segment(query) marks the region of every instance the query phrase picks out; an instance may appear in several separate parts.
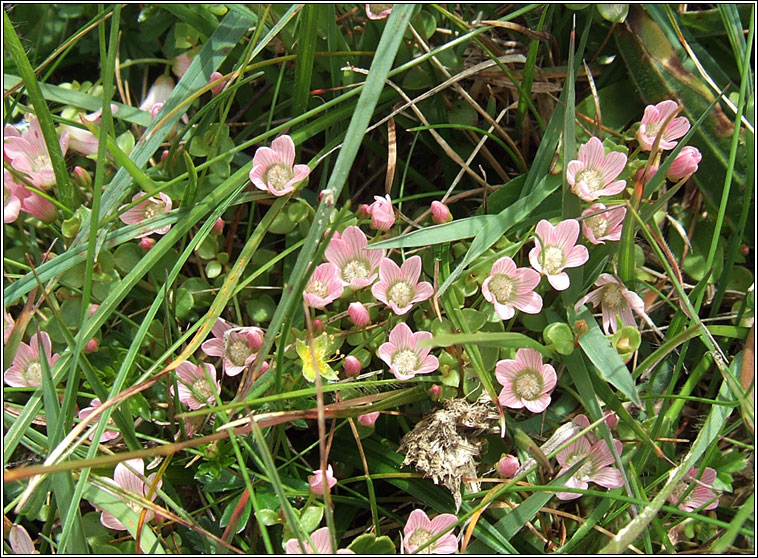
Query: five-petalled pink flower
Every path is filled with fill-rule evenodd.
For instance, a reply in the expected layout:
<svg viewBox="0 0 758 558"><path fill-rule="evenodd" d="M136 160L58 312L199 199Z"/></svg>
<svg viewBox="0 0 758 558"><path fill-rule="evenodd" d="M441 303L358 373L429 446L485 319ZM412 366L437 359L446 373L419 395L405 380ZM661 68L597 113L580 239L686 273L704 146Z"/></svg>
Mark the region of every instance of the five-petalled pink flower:
<svg viewBox="0 0 758 558"><path fill-rule="evenodd" d="M316 267L307 283L303 292L303 297L306 304L312 307L322 309L328 304L340 297L344 291L343 284L339 276L339 269L334 263L323 263Z"/></svg>
<svg viewBox="0 0 758 558"><path fill-rule="evenodd" d="M616 241L620 240L623 228L623 222L626 215L626 208L622 206L617 206L604 212L607 208L603 203L595 203L582 212L582 228L585 238L594 245L603 244L607 241Z"/></svg>
<svg viewBox="0 0 758 558"><path fill-rule="evenodd" d="M515 314L515 309L531 314L536 314L541 311L543 302L541 296L534 291L540 281L540 274L530 268L518 268L513 260L509 257L502 257L493 264L490 274L485 280L482 286L482 292L485 300L493 304L497 315L504 320L512 318Z"/></svg>
<svg viewBox="0 0 758 558"><path fill-rule="evenodd" d="M5 371L4 378L5 383L13 387L39 387L42 382L42 359L44 358L49 368L53 367L59 358L60 354L52 354L52 347L49 335L45 331L32 336L28 345L22 341L19 345L11 366Z"/></svg>
<svg viewBox="0 0 758 558"><path fill-rule="evenodd" d="M390 196L386 195L385 197L375 196L375 201L368 207L371 215L371 228L382 231L389 231L394 224L396 219Z"/></svg>
<svg viewBox="0 0 758 558"><path fill-rule="evenodd" d="M250 181L260 190L267 191L275 196L283 196L293 191L296 185L307 177L310 173L309 165L299 164L295 165L295 146L292 138L287 134L274 139L270 147L261 147L257 149L253 159L253 166L249 174Z"/></svg>
<svg viewBox="0 0 758 558"><path fill-rule="evenodd" d="M100 438L99 443L103 443L118 438L120 434L116 427L115 421L111 418L109 418L106 428ZM83 420L89 416L98 408L102 405L100 398L96 398L91 401L90 406L82 409L78 412L78 417ZM94 440L94 429L90 436L90 440Z"/></svg>
<svg viewBox="0 0 758 558"><path fill-rule="evenodd" d="M333 554L336 552L332 549L330 535L328 527L323 527L313 532L310 536L313 546L307 541L303 541L302 547L297 538L291 538L286 541L284 546L286 554ZM354 554L354 551L347 549L338 549L335 554Z"/></svg>
<svg viewBox="0 0 758 558"><path fill-rule="evenodd" d="M144 464L142 458L136 458L117 464L115 468L112 484L122 491L146 499L156 476L156 472L144 478ZM101 511L101 522L105 527L116 530L127 530L125 526L109 512ZM136 513L140 514L144 508L140 503L130 499L125 499L125 503ZM158 480L155 487L150 496L149 500L154 501L162 484L162 480ZM147 510L145 519L145 523L153 519L155 513L151 510ZM134 526L136 527L136 520Z"/></svg>
<svg viewBox="0 0 758 558"><path fill-rule="evenodd" d="M326 470L326 475L324 476L321 469L314 470L312 475L308 477L309 487L310 492L317 495L324 495L324 483L326 482L330 490L336 485L337 481L333 474L333 470L331 465L327 465Z"/></svg>
<svg viewBox="0 0 758 558"><path fill-rule="evenodd" d="M328 245L325 252L325 257L327 261L337 266L339 278L343 285L355 290L371 285L376 279L379 265L385 255L385 250L367 250L367 236L357 226L348 226L339 237L333 236Z"/></svg>
<svg viewBox="0 0 758 558"><path fill-rule="evenodd" d="M580 299L575 306L577 310L583 305L591 301L594 307L601 306L603 321L603 328L606 334L618 331L617 315L624 325L636 326L632 310L642 317L646 316L644 303L640 296L626 288L623 283L611 275L603 272L594 283L598 288L592 291Z"/></svg>
<svg viewBox="0 0 758 558"><path fill-rule="evenodd" d="M636 135L641 149L649 152L653 147L656 137L661 132L661 125L680 109L678 103L672 100L666 100L654 105L646 106L641 123ZM690 125L689 120L685 117L675 117L668 122L662 134L658 148L660 150L669 150L674 148L677 144L676 140L684 136L689 131Z"/></svg>
<svg viewBox="0 0 758 558"><path fill-rule="evenodd" d="M547 408L551 400L550 394L557 383L557 377L553 366L549 364L543 364L541 355L537 350L526 348L521 348L516 352L515 359L506 359L498 361L496 365L496 378L503 387L499 395L499 400L502 406L516 409L525 408L534 413L541 413Z"/></svg>
<svg viewBox="0 0 758 558"><path fill-rule="evenodd" d="M419 509L415 509L410 514L404 528L403 545L405 551L409 554L419 553L424 554L454 554L458 547L458 541L452 530L458 519L455 515L447 513L441 514L430 520L426 513ZM428 544L433 538L440 536L435 542Z"/></svg>
<svg viewBox="0 0 758 558"><path fill-rule="evenodd" d="M567 180L573 192L584 201L590 202L602 196L612 196L622 192L626 184L626 180L615 180L625 167L627 159L625 154L613 151L606 155L602 142L596 137L592 137L589 141L580 147L578 153L578 160L573 160L568 163L566 172Z"/></svg>
<svg viewBox="0 0 758 558"><path fill-rule="evenodd" d="M216 400L216 395L220 390L220 383L216 378L216 371L214 366L208 363L203 363L197 365L184 361L176 368L178 397L181 402L185 404L192 410L196 410L208 405L213 404ZM173 385L171 390L173 394Z"/></svg>
<svg viewBox="0 0 758 558"><path fill-rule="evenodd" d="M378 350L378 355L390 368L395 377L401 380L412 379L415 375L429 373L438 369L440 361L434 356L429 354L432 348L418 346L420 341L433 339L432 333L425 331L413 332L405 323L401 322L394 327L389 336L389 341L381 345Z"/></svg>
<svg viewBox="0 0 758 558"><path fill-rule="evenodd" d="M611 465L616 461L604 438L593 443L585 436L582 436L558 453L556 458L561 467L557 475L562 475L577 463L587 457L586 461L569 477L564 486L568 488L588 489L588 483L592 482L606 488L618 488L623 486L623 478L621 472ZM568 492L559 492L555 495L562 500L570 500L580 498L583 494ZM620 456L623 450L623 445L620 441L613 439L615 451Z"/></svg>
<svg viewBox="0 0 758 558"><path fill-rule="evenodd" d="M698 481L696 481L699 470L693 467L688 472L682 481L677 485L669 496L669 501L674 504L678 504L679 509L688 512L693 512L697 509L709 510L717 508L719 504L718 496L712 489L717 476L716 471L712 468L706 467ZM695 486L681 502L680 501L689 487L693 482Z"/></svg>
<svg viewBox="0 0 758 558"><path fill-rule="evenodd" d="M589 255L587 248L576 244L578 239L580 226L576 219L567 219L554 226L544 219L537 224L535 246L529 253L529 260L533 268L545 275L555 290L561 291L567 289L571 283L567 273L563 269L568 268L579 267L588 261Z"/></svg>
<svg viewBox="0 0 758 558"><path fill-rule="evenodd" d="M222 318L218 318L211 331L213 338L206 341L201 345L201 350L208 356L223 358L223 370L229 376L234 376L239 374L255 360L257 352L263 341L263 332L260 328L252 326L248 327L237 327Z"/></svg>
<svg viewBox="0 0 758 558"><path fill-rule="evenodd" d="M383 258L379 267L379 281L372 286L372 293L376 299L387 305L398 315L402 315L408 312L416 302L421 302L431 297L434 291L432 285L427 282L418 282L421 271L421 258L415 254L404 262L401 267L389 258Z"/></svg>
<svg viewBox="0 0 758 558"><path fill-rule="evenodd" d="M37 117L28 115L29 127L21 133L14 126L6 126L4 133L4 157L9 160L11 167L22 173L26 174L31 184L43 190L49 189L56 184L55 175L47 146ZM68 131L64 131L59 138L59 144L63 155L65 155L68 147L69 137Z"/></svg>
<svg viewBox="0 0 758 558"><path fill-rule="evenodd" d="M172 207L172 201L170 197L162 192L158 192L158 197L147 197L143 191L133 196L132 201L142 200L140 202L123 212L119 217L121 221L128 225L141 223L143 221L171 211ZM136 238L142 238L154 234L164 235L170 230L171 224L156 228L136 235ZM126 204L119 209L127 208Z"/></svg>

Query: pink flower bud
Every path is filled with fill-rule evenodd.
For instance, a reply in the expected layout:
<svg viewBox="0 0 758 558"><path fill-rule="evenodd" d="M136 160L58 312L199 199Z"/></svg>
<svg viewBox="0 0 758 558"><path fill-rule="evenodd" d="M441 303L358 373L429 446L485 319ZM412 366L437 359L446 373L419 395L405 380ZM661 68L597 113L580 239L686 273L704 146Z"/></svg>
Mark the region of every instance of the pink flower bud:
<svg viewBox="0 0 758 558"><path fill-rule="evenodd" d="M444 204L438 201L433 201L431 204L431 208L432 218L435 223L440 224L452 221L453 219L448 207Z"/></svg>
<svg viewBox="0 0 758 558"><path fill-rule="evenodd" d="M324 491L324 478L321 469L312 471L314 474L308 478L309 484L309 490L314 494L323 495ZM335 486L337 482L333 475L332 465L328 465L326 469L326 474L325 479L330 489Z"/></svg>
<svg viewBox="0 0 758 558"><path fill-rule="evenodd" d="M221 235L223 233L223 229L225 224L223 219L220 216L216 221L211 230L211 234L217 235Z"/></svg>
<svg viewBox="0 0 758 558"><path fill-rule="evenodd" d="M666 175L670 180L675 182L688 177L698 170L698 165L702 158L701 154L697 148L690 146L684 146L670 166Z"/></svg>
<svg viewBox="0 0 758 558"><path fill-rule="evenodd" d="M225 85L225 80L219 81L219 83L212 87L211 91L214 96L218 95L223 89ZM209 82L213 82L220 79L224 77L224 75L218 71L214 71L210 76Z"/></svg>
<svg viewBox="0 0 758 558"><path fill-rule="evenodd" d="M436 402L440 400L442 396L442 391L441 386L434 384L429 390L429 395L432 400Z"/></svg>
<svg viewBox="0 0 758 558"><path fill-rule="evenodd" d="M646 173L643 172L645 171L645 166L641 167L636 174L636 179L644 184L646 184L654 175L657 171L658 167L654 165L651 165ZM643 173L645 174L643 178Z"/></svg>
<svg viewBox="0 0 758 558"><path fill-rule="evenodd" d="M96 313L99 308L100 304L90 304L89 306L88 313L89 317L91 317Z"/></svg>
<svg viewBox="0 0 758 558"><path fill-rule="evenodd" d="M605 421L609 428L614 428L619 421L619 417L615 412L611 411L605 411Z"/></svg>
<svg viewBox="0 0 758 558"><path fill-rule="evenodd" d="M367 218L371 216L371 206L370 206L366 204L362 204L359 206L358 213L359 217L363 218Z"/></svg>
<svg viewBox="0 0 758 558"><path fill-rule="evenodd" d="M360 372L362 368L361 364L358 358L354 356L350 355L345 358L343 365L343 367L348 377L352 377L357 376Z"/></svg>
<svg viewBox="0 0 758 558"><path fill-rule="evenodd" d="M501 457L501 458L497 464L497 469L499 474L504 477L510 477L514 476L520 465L518 458L512 455L508 454Z"/></svg>
<svg viewBox="0 0 758 558"><path fill-rule="evenodd" d="M395 223L395 216L390 197L387 195L383 198L375 195L375 201L371 206L371 228L382 231L389 231Z"/></svg>
<svg viewBox="0 0 758 558"><path fill-rule="evenodd" d="M154 120L162 108L164 104L165 103L159 102L152 106L152 107L150 111L151 115L151 119Z"/></svg>
<svg viewBox="0 0 758 558"><path fill-rule="evenodd" d="M155 244L156 240L150 237L144 237L140 239L139 245L142 250L146 252L150 250Z"/></svg>
<svg viewBox="0 0 758 558"><path fill-rule="evenodd" d="M169 155L169 150L164 150L161 154L161 163L162 163L166 161Z"/></svg>
<svg viewBox="0 0 758 558"><path fill-rule="evenodd" d="M312 324L314 335L317 335L323 332L325 328L325 325L323 321L319 319L314 319L312 323Z"/></svg>
<svg viewBox="0 0 758 558"><path fill-rule="evenodd" d="M358 422L363 425L369 427L373 426L378 418L380 413L378 412L374 412L365 414L358 417Z"/></svg>
<svg viewBox="0 0 758 558"><path fill-rule="evenodd" d="M88 354L95 352L98 350L98 342L96 338L93 338L85 345L84 350L85 353Z"/></svg>
<svg viewBox="0 0 758 558"><path fill-rule="evenodd" d="M76 184L80 187L89 189L92 185L92 177L86 170L79 166L75 166L73 170L73 179Z"/></svg>
<svg viewBox="0 0 758 558"><path fill-rule="evenodd" d="M359 302L352 302L348 308L348 315L351 322L356 326L360 328L365 327L371 323L369 312L363 304Z"/></svg>

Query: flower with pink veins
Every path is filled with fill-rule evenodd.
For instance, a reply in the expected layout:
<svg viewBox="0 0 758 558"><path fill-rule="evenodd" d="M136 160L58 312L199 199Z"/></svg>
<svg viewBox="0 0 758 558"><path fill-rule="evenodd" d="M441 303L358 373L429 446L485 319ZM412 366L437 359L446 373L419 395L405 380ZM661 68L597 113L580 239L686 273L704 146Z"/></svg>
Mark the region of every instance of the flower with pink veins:
<svg viewBox="0 0 758 558"><path fill-rule="evenodd" d="M587 489L590 481L603 487L611 489L623 486L623 477L620 471L611 465L616 461L605 440L599 440L593 443L583 436L559 452L556 457L561 467L557 476L561 476L574 465L586 457L586 461L569 477L564 486L568 488ZM570 500L580 498L583 494L566 492L559 492L555 495L561 500ZM616 453L620 456L623 450L623 444L614 438L613 442Z"/></svg>
<svg viewBox="0 0 758 558"><path fill-rule="evenodd" d="M325 259L338 267L338 276L343 285L355 290L371 285L377 277L377 270L381 261L385 256L385 250L367 250L367 236L357 226L348 226L337 239L336 235L331 239L325 251Z"/></svg>
<svg viewBox="0 0 758 558"><path fill-rule="evenodd" d="M110 417L106 428L100 438L99 443L103 443L118 438L120 434L118 430L116 430L116 425L113 419ZM89 416L98 408L102 405L102 404L99 398L94 398L88 407L79 410L78 417L83 420ZM90 436L90 440L93 440L95 432L93 431Z"/></svg>
<svg viewBox="0 0 758 558"><path fill-rule="evenodd" d="M700 477L699 481L696 481L699 470L693 467L688 472L682 481L677 485L669 496L668 500L685 512L693 512L697 509L702 507L703 510L709 510L717 508L719 503L717 494L712 489L718 473L713 469L707 466ZM682 502L679 501L692 483L696 483L694 487L684 499Z"/></svg>
<svg viewBox="0 0 758 558"><path fill-rule="evenodd" d="M48 224L53 223L57 218L58 211L55 205L35 192L33 192L23 186L19 186L17 192L20 197L20 206L22 211Z"/></svg>
<svg viewBox="0 0 758 558"><path fill-rule="evenodd" d="M15 326L15 322L12 317L10 313L3 306L3 341L6 345Z"/></svg>
<svg viewBox="0 0 758 558"><path fill-rule="evenodd" d="M520 465L517 457L510 454L506 455L503 455L497 464L497 470L500 475L507 478L513 477L519 468Z"/></svg>
<svg viewBox="0 0 758 558"><path fill-rule="evenodd" d="M636 326L632 310L642 317L646 317L643 301L639 295L626 289L623 283L609 274L603 272L594 283L598 288L592 291L580 299L576 304L575 309L579 308L590 301L595 308L599 305L602 311L603 321L603 328L606 334L618 332L617 315L624 325Z"/></svg>
<svg viewBox="0 0 758 558"><path fill-rule="evenodd" d="M114 471L114 476L110 484L118 488L122 491L146 500L157 473L154 473L145 478L144 473L144 464L142 458L136 458L117 464ZM127 530L127 527L107 511L101 511L101 522L105 527L116 530ZM136 513L140 515L144 508L141 504L130 498L123 501ZM150 496L149 500L154 501L157 496L157 491L162 487L162 480L158 480L155 488ZM145 522L151 521L154 516L154 512L148 509L146 513Z"/></svg>
<svg viewBox="0 0 758 558"><path fill-rule="evenodd" d="M496 378L503 387L498 397L502 406L517 409L524 407L534 413L541 413L547 408L551 401L550 394L558 381L554 368L549 364L543 364L541 354L534 349L522 348L516 352L515 359L506 359L498 361L496 365Z"/></svg>
<svg viewBox="0 0 758 558"><path fill-rule="evenodd" d="M582 228L585 238L594 245L603 244L607 241L616 241L620 240L623 227L623 223L626 213L626 208L622 206L615 207L607 211L601 212L606 209L606 205L599 203L594 203L582 213Z"/></svg>
<svg viewBox="0 0 758 558"><path fill-rule="evenodd" d="M646 152L651 150L662 125L671 115L677 112L679 108L678 103L672 100L666 100L654 105L648 105L645 109L641 123L636 135L641 149ZM658 148L662 150L671 150L678 144L675 140L681 138L689 131L690 125L689 120L685 117L674 117L667 125L662 134Z"/></svg>
<svg viewBox="0 0 758 558"><path fill-rule="evenodd" d="M419 509L415 509L410 514L404 528L403 545L406 553L414 554L418 551L422 554L453 554L457 551L458 543L456 536L452 533L453 525L459 520L455 515L447 513L437 515L434 519L430 520L425 512ZM430 541L439 535L443 535L433 543L423 548Z"/></svg>
<svg viewBox="0 0 758 558"><path fill-rule="evenodd" d="M288 539L285 544L285 550L286 554L333 554L335 553L332 549L329 531L328 527L323 527L313 532L309 537L313 543L313 548L307 540L303 541L302 548L297 538ZM336 554L354 554L354 551L347 549L337 549Z"/></svg>
<svg viewBox="0 0 758 558"><path fill-rule="evenodd" d="M311 172L308 165L300 164L295 165L295 144L289 135L284 135L274 139L270 147L261 147L257 149L253 159L253 166L249 174L250 181L260 190L267 191L276 197L285 195L293 191L296 185L307 177Z"/></svg>
<svg viewBox="0 0 758 558"><path fill-rule="evenodd" d="M392 11L393 4L365 4L365 8L366 14L369 19L376 20L380 20L384 19L389 16Z"/></svg>
<svg viewBox="0 0 758 558"><path fill-rule="evenodd" d="M515 309L531 314L536 314L541 311L543 302L541 296L534 291L540 281L540 275L534 270L527 268L517 268L515 262L509 257L502 257L493 264L490 275L486 278L482 286L482 292L485 299L494 305L496 314L503 320L511 319L515 314Z"/></svg>
<svg viewBox="0 0 758 558"><path fill-rule="evenodd" d="M395 215L390 196L386 195L385 197L375 196L375 201L368 207L371 215L371 228L382 231L389 231L395 222Z"/></svg>
<svg viewBox="0 0 758 558"><path fill-rule="evenodd" d="M139 109L152 114L153 108L160 103L161 107L166 102L173 91L174 87L174 80L169 76L163 75L158 77L150 88L143 102L139 105Z"/></svg>
<svg viewBox="0 0 758 558"><path fill-rule="evenodd" d="M317 495L324 495L324 480L330 489L336 485L337 480L333 475L333 470L331 465L327 465L325 478L323 475L321 469L314 470L312 475L308 477L309 487L310 492Z"/></svg>
<svg viewBox="0 0 758 558"><path fill-rule="evenodd" d="M688 178L698 170L698 166L702 158L700 151L697 148L690 146L683 147L670 166L666 174L670 181L676 182L684 178Z"/></svg>
<svg viewBox="0 0 758 558"><path fill-rule="evenodd" d="M29 127L20 134L15 128L6 126L4 136L4 156L9 159L11 167L28 176L31 184L43 190L49 189L56 184L55 175L47 146L45 142L39 122L36 116L28 115ZM59 138L59 142L62 154L65 155L68 147L69 137L68 132L64 131Z"/></svg>
<svg viewBox="0 0 758 558"><path fill-rule="evenodd" d="M562 270L566 268L579 267L588 261L589 257L587 248L577 244L580 226L576 219L567 219L554 226L544 219L537 224L536 233L538 238L535 242L535 246L529 253L529 259L532 267L546 277L555 290L561 291L567 289L571 283L567 273Z"/></svg>
<svg viewBox="0 0 758 558"><path fill-rule="evenodd" d="M201 365L195 365L185 361L180 364L176 370L178 397L181 402L185 404L192 410L196 410L216 402L216 395L220 390L220 384L216 377L216 372L215 367L208 363L201 363ZM173 394L173 385L171 390ZM209 382L208 375L211 381Z"/></svg>
<svg viewBox="0 0 758 558"><path fill-rule="evenodd" d="M626 184L626 180L615 180L624 169L627 159L625 154L612 151L606 155L602 142L596 137L592 137L589 141L580 147L578 153L578 160L573 160L568 163L566 172L567 180L573 192L584 201L590 202L602 196L609 196L618 194L623 191Z"/></svg>
<svg viewBox="0 0 758 558"><path fill-rule="evenodd" d="M307 283L303 292L303 297L306 304L312 307L322 309L328 304L339 298L343 294L344 290L343 284L339 277L339 269L334 263L323 263L316 267Z"/></svg>
<svg viewBox="0 0 758 558"><path fill-rule="evenodd" d="M429 373L438 369L440 361L434 356L429 354L431 347L418 347L419 341L432 339L432 334L426 331L412 332L409 326L401 322L394 327L389 336L389 341L381 345L378 350L378 355L388 366L397 379L402 380L412 379L415 375Z"/></svg>
<svg viewBox="0 0 758 558"><path fill-rule="evenodd" d="M142 200L133 207L125 211L119 216L120 220L126 224L137 224L161 214L170 212L172 208L172 199L162 192L158 192L158 198L154 197L147 197L143 191L133 196L132 201ZM170 224L165 226L139 234L135 238L143 238L155 233L161 235L166 234L172 226ZM119 209L125 209L126 204Z"/></svg>
<svg viewBox="0 0 758 558"><path fill-rule="evenodd" d="M377 411L375 412L368 413L358 416L357 420L360 424L367 427L373 427L381 412Z"/></svg>
<svg viewBox="0 0 758 558"><path fill-rule="evenodd" d="M223 370L229 376L235 376L252 364L263 341L263 331L257 327L237 327L222 318L218 318L211 331L214 338L206 341L201 345L201 350L208 356L223 358Z"/></svg>
<svg viewBox="0 0 758 558"><path fill-rule="evenodd" d="M365 327L371 323L370 315L368 310L361 302L351 302L347 311L350 321L357 327L361 328Z"/></svg>
<svg viewBox="0 0 758 558"><path fill-rule="evenodd" d="M24 555L39 554L39 551L35 549L33 542L25 528L21 525L14 524L10 526L7 536L9 544L14 554L19 555Z"/></svg>
<svg viewBox="0 0 758 558"><path fill-rule="evenodd" d="M53 367L59 358L59 354L52 354L52 347L49 335L45 331L32 336L28 345L22 342L20 343L11 366L5 371L4 378L5 383L12 387L39 387L42 382L42 367L41 360L44 358L49 368Z"/></svg>
<svg viewBox="0 0 758 558"><path fill-rule="evenodd" d="M12 175L5 169L3 169L4 173L3 190L4 188L4 206L3 213L4 223L6 224L15 222L18 217L21 207L21 196L22 194L19 187L12 178Z"/></svg>
<svg viewBox="0 0 758 558"><path fill-rule="evenodd" d="M98 139L93 133L88 130L68 125L61 125L61 129L67 131L69 135L69 142L68 147L73 151L82 155L87 156L98 153ZM102 116L102 107L95 112L87 115L78 114L77 117L95 125L100 125ZM110 107L112 114L116 114L119 108L116 104L111 104Z"/></svg>
<svg viewBox="0 0 758 558"><path fill-rule="evenodd" d="M416 255L409 258L399 267L395 262L388 258L383 258L379 266L379 281L372 286L372 293L376 299L387 305L398 315L402 315L408 312L416 302L421 302L431 297L434 291L432 285L427 282L418 282L421 271L421 258Z"/></svg>

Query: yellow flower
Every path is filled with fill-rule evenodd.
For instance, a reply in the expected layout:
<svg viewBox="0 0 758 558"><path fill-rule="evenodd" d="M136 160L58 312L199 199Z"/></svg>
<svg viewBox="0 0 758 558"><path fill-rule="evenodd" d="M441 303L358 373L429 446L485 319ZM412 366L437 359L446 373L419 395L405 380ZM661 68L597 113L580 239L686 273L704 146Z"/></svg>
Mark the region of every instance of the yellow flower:
<svg viewBox="0 0 758 558"><path fill-rule="evenodd" d="M313 350L319 374L324 378L328 380L337 380L338 376L327 362L327 358L330 346L328 335L325 333L314 339ZM296 343L296 352L303 362L302 372L306 379L311 382L315 382L315 369L310 348L307 343L297 340Z"/></svg>

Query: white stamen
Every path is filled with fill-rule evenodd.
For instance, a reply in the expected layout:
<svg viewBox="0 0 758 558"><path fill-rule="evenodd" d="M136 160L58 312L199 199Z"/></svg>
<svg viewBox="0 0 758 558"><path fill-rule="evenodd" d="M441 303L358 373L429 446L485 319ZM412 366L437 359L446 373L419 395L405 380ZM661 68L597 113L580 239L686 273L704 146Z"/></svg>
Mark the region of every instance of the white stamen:
<svg viewBox="0 0 758 558"><path fill-rule="evenodd" d="M537 399L542 395L543 387L543 379L541 375L537 370L526 369L519 372L513 380L513 392L518 398L529 401Z"/></svg>
<svg viewBox="0 0 758 558"><path fill-rule="evenodd" d="M280 163L276 163L268 168L265 173L265 182L276 190L279 191L284 189L287 184L294 176L292 169Z"/></svg>
<svg viewBox="0 0 758 558"><path fill-rule="evenodd" d="M562 270L565 265L565 259L563 251L557 246L553 245L549 245L544 248L543 259L544 262L543 267L546 272L551 275L558 274Z"/></svg>
<svg viewBox="0 0 758 558"><path fill-rule="evenodd" d="M495 298L500 304L505 304L510 301L515 293L515 281L504 274L495 274L489 283L488 288Z"/></svg>
<svg viewBox="0 0 758 558"><path fill-rule="evenodd" d="M415 295L415 290L409 283L403 280L400 280L391 285L387 290L387 296L389 300L394 302L398 307L402 308L411 303Z"/></svg>
<svg viewBox="0 0 758 558"><path fill-rule="evenodd" d="M416 352L410 349L400 349L394 353L392 360L392 364L401 375L409 375L415 372L419 366L419 360Z"/></svg>
<svg viewBox="0 0 758 558"><path fill-rule="evenodd" d="M350 282L357 278L364 279L369 277L370 273L369 267L365 261L358 259L353 259L346 264L342 270L342 276L344 280L349 283Z"/></svg>

